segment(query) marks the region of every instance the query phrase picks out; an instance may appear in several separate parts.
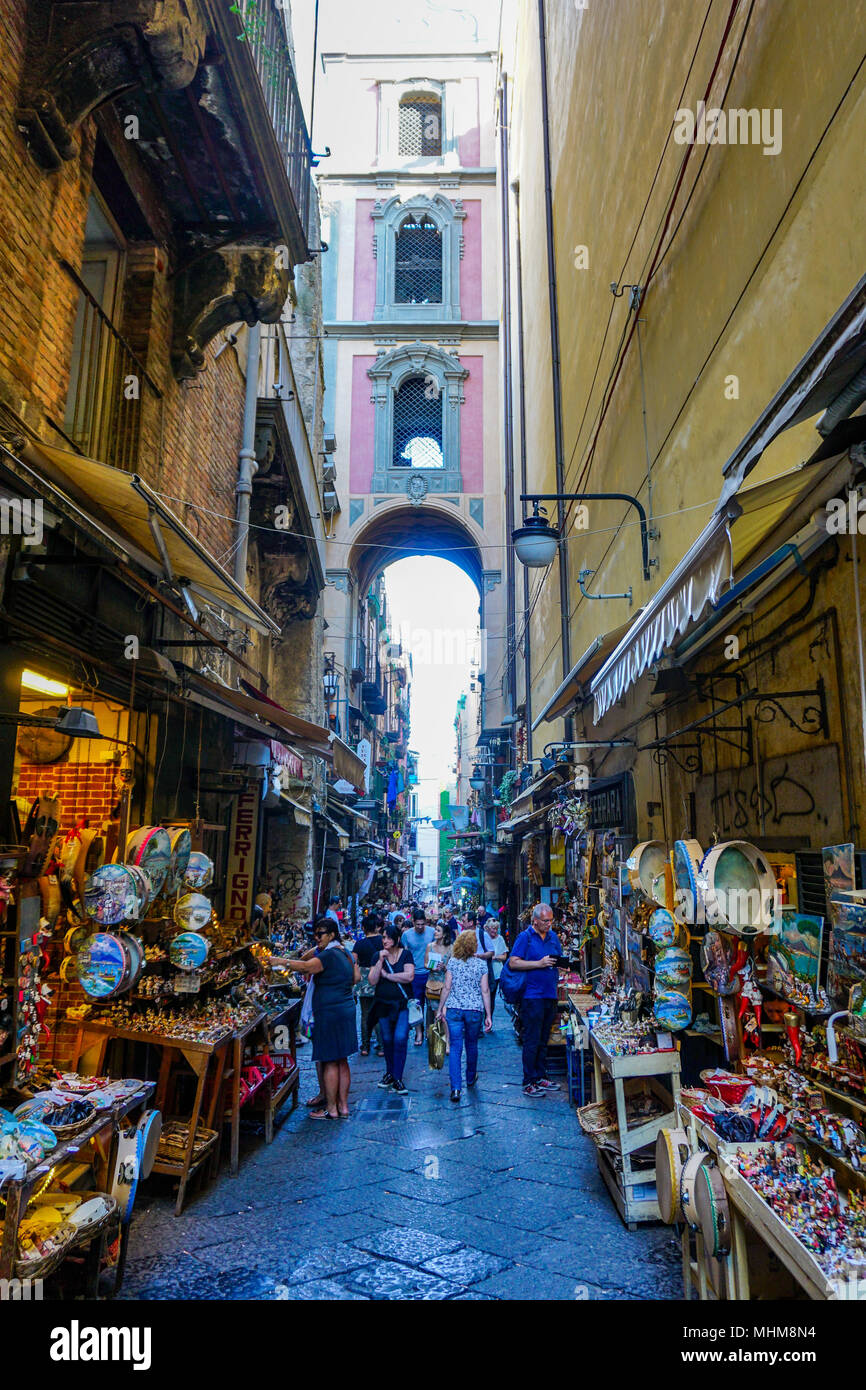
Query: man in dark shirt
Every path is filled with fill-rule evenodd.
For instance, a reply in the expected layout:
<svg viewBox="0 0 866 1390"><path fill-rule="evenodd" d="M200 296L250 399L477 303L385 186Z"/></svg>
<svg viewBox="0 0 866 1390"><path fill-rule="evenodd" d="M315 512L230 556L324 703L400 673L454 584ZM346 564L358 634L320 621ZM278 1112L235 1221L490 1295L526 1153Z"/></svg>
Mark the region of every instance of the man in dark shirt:
<svg viewBox="0 0 866 1390"><path fill-rule="evenodd" d="M513 970L529 972L520 1004L520 1012L523 1029L523 1071L524 1093L530 1096L542 1096L548 1091L557 1090L558 1086L546 1077L547 1047L550 1032L556 1015L558 974L556 958L563 955L561 943L553 929L553 913L549 904L539 903L533 910L529 927L518 936L508 963Z"/></svg>

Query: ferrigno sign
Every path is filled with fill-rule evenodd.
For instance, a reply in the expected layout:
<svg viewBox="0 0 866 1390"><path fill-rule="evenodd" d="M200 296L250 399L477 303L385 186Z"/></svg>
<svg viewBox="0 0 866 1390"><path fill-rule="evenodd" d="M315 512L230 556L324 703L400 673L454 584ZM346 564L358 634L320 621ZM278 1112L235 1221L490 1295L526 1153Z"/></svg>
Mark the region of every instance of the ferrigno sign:
<svg viewBox="0 0 866 1390"><path fill-rule="evenodd" d="M795 836L806 837L814 845L839 842L844 839L838 747L834 743L797 753L768 759L761 766L760 791L755 766L720 771L715 775L705 775L696 781L697 836L702 844L708 845L716 828L720 839Z"/></svg>
<svg viewBox="0 0 866 1390"><path fill-rule="evenodd" d="M260 790L243 792L236 798L231 821L226 901L226 915L228 920L234 922L249 922L252 912L254 892L254 871L259 808L261 797Z"/></svg>

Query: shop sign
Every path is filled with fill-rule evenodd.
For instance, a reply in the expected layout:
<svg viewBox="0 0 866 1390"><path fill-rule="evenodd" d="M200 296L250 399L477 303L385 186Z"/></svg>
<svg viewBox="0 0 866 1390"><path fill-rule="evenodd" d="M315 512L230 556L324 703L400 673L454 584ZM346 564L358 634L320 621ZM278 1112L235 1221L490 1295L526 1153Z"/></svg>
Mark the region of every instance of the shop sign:
<svg viewBox="0 0 866 1390"><path fill-rule="evenodd" d="M616 777L595 781L587 793L590 812L589 829L618 829L624 834L634 834L634 792L630 773L626 772Z"/></svg>
<svg viewBox="0 0 866 1390"><path fill-rule="evenodd" d="M701 844L709 844L716 830L719 839L787 838L817 845L845 841L841 795L838 745L829 744L797 753L768 759L760 767L760 784L756 768L728 769L699 778L695 782L696 832Z"/></svg>
<svg viewBox="0 0 866 1390"><path fill-rule="evenodd" d="M254 896L254 870L260 796L257 790L242 793L235 798L231 822L226 900L226 917L231 922L250 922Z"/></svg>

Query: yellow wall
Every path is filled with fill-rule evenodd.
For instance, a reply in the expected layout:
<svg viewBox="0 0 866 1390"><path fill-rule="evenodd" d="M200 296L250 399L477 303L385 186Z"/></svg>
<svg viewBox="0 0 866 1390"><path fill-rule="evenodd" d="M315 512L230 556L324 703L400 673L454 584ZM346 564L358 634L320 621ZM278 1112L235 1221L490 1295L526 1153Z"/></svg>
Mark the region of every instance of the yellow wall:
<svg viewBox="0 0 866 1390"><path fill-rule="evenodd" d="M642 581L637 528L609 531L627 516L619 504L592 504L589 536L575 532L570 542L572 662L596 634L622 624L650 597L702 529L720 492L726 459L864 272L866 242L863 214L866 190L866 81L858 69L866 23L865 0L756 0L728 93L724 92L750 7L741 3L722 57L710 104L782 110L782 147L775 157L752 145L693 146L671 224L673 230L689 194L688 210L647 294L641 317L649 436L661 562L648 586ZM648 502L636 337L628 351L587 478L580 471L629 310L627 294L615 302L606 340L612 281L642 283L686 147L667 140L677 106L695 108L710 75L729 10L728 0L715 0L681 101L680 96L706 9L692 0L626 0L577 6L547 0L548 56L557 272L561 339L566 486L635 493ZM515 24L503 30L503 65L512 82L510 174L519 178L526 337L524 354L530 487L544 491L555 487L536 0L519 0ZM555 566L531 586L544 585L530 624L536 714L562 679L558 577ZM802 429L782 438L760 463L752 481L794 465L818 444L818 435ZM575 577L582 564L599 571L590 586L606 592L634 586L636 603L582 601ZM574 247L588 247L588 269L574 268ZM727 376L739 380L739 399L725 399ZM663 148L664 156L647 208L643 211Z"/></svg>

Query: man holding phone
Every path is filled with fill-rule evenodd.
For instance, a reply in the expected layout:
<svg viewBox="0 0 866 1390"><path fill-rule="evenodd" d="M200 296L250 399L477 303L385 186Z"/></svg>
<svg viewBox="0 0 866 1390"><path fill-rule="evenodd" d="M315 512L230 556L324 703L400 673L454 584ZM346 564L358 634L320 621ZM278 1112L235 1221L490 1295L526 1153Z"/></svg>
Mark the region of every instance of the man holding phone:
<svg viewBox="0 0 866 1390"><path fill-rule="evenodd" d="M529 972L520 1004L521 1019L523 1028L523 1080L524 1094L535 1097L560 1088L546 1077L547 1045L557 1006L558 961L564 954L559 938L553 930L553 911L549 904L539 903L533 908L530 924L518 937L508 963L512 970Z"/></svg>

